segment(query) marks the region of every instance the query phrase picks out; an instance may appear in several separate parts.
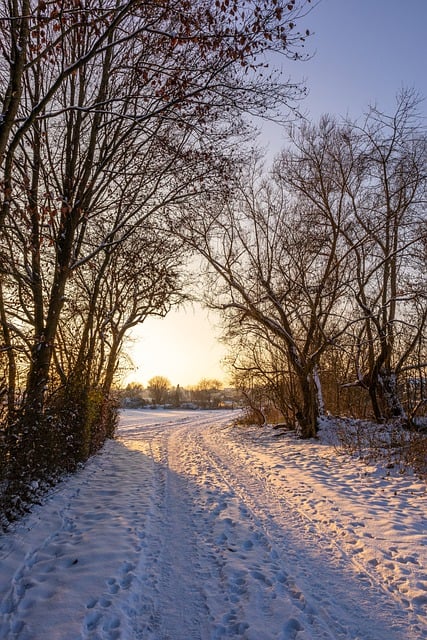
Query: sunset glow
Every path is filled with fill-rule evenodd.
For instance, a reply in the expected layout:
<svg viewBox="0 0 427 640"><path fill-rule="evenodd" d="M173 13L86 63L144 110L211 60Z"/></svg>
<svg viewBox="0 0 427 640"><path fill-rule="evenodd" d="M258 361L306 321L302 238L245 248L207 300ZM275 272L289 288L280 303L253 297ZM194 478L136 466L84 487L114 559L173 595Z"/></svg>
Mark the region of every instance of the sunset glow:
<svg viewBox="0 0 427 640"><path fill-rule="evenodd" d="M225 347L215 338L220 334L214 327L215 318L198 306L196 308L179 311L172 311L165 319L151 318L132 332L132 340L127 350L135 367L126 376L125 382L139 382L145 384L154 375L165 375L174 386L179 385L185 387L196 384L201 378L215 378L225 382L227 377L220 363L226 353Z"/></svg>
<svg viewBox="0 0 427 640"><path fill-rule="evenodd" d="M384 2L344 2L340 0L328 0L317 5L304 19L304 24L312 34L305 46L307 53L313 57L308 62L291 64L285 59L283 73L296 81L305 81L309 95L299 106L302 113L315 121L325 112L341 117L361 118L369 105L377 104L384 112L394 112L396 93L403 87L414 87L423 97L427 96L427 87L425 71L425 20L420 19L421 13L427 19L427 4L422 0L414 0L411 10L405 11L402 3L395 0ZM225 378L220 364L226 352L225 347L217 342L218 333L201 307L172 313L162 320L150 319L132 333L134 342L129 351L136 369L130 372L125 380L144 382L156 374L167 376L173 384L190 385L205 377ZM286 131L278 125L268 121L262 125L262 131L256 142L265 149L267 161L271 161L284 145Z"/></svg>

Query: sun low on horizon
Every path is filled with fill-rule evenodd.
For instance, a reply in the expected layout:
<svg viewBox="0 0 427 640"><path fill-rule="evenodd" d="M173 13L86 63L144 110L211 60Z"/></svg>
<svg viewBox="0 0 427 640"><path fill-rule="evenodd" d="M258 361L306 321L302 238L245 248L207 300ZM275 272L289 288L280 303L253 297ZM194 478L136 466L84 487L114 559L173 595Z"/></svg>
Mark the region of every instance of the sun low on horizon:
<svg viewBox="0 0 427 640"><path fill-rule="evenodd" d="M308 94L300 106L302 112L311 122L328 113L338 118L362 118L371 105L377 105L386 113L392 113L396 105L396 96L403 87L414 87L422 97L427 95L424 27L427 16L427 1L414 0L409 11L397 0L382 0L375 3L336 0L319 3L319 9L307 15L306 21L312 37L307 43L308 60L292 69L295 80L308 86ZM122 385L134 382L146 385L153 376L159 375L167 377L173 386L190 387L203 378L216 378L228 385L228 375L220 363L227 354L226 347L218 341L219 331L215 326L215 319L198 305L194 306L171 311L164 319L150 318L133 329L125 349L131 360L123 374ZM270 121L257 124L261 135L254 141L265 150L268 163L287 145L286 128ZM421 106L425 111L425 101Z"/></svg>
<svg viewBox="0 0 427 640"><path fill-rule="evenodd" d="M159 375L168 378L172 386L186 387L196 385L202 378L217 379L226 385L228 376L221 362L227 353L226 347L219 342L219 331L215 325L215 320L211 313L197 305L179 310L173 310L164 318L149 318L142 324L134 328L127 345L126 352L130 358L129 369L123 377L123 385L135 382L145 386L152 377Z"/></svg>

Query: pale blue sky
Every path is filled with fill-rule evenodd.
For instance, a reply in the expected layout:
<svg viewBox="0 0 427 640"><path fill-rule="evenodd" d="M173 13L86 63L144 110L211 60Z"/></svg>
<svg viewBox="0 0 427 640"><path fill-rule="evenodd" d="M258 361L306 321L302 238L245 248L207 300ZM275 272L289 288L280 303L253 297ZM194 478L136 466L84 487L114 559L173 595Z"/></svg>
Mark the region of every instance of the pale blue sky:
<svg viewBox="0 0 427 640"><path fill-rule="evenodd" d="M376 101L385 109L393 109L396 92L402 87L415 87L427 98L427 0L322 0L305 20L315 34L306 47L316 52L314 58L304 65L310 94L306 105L314 117L326 111L342 115L358 116L365 108L367 103Z"/></svg>
<svg viewBox="0 0 427 640"><path fill-rule="evenodd" d="M414 88L427 99L427 0L321 0L300 26L315 32L306 45L307 52L315 54L309 62L297 64L286 63L286 76L291 75L296 81L305 78L310 93L301 108L307 115L317 120L321 114L328 112L340 116L349 115L354 118L361 116L369 104L376 103L382 110L393 112L396 93L402 88ZM203 377L224 377L220 364L225 351L215 340L214 318L210 321L206 313L197 308L172 314L163 320L149 320L135 331L133 346L130 351L135 367L128 379L146 383L149 378L157 374L167 376L173 384L184 386L195 383ZM278 152L282 146L281 133L276 127L264 126L262 144L269 145L271 154ZM427 116L427 101L421 107L423 114Z"/></svg>
<svg viewBox="0 0 427 640"><path fill-rule="evenodd" d="M393 113L397 91L403 88L414 88L426 99L420 109L427 117L427 0L320 0L301 23L313 33L304 47L311 59L297 65L284 62L284 76L291 74L293 79L306 82L308 96L301 104L301 111L309 118L316 120L324 113L331 113L337 116L357 118L361 117L370 104L375 104L384 111ZM269 157L280 151L284 138L277 126L264 124L262 140L270 147Z"/></svg>

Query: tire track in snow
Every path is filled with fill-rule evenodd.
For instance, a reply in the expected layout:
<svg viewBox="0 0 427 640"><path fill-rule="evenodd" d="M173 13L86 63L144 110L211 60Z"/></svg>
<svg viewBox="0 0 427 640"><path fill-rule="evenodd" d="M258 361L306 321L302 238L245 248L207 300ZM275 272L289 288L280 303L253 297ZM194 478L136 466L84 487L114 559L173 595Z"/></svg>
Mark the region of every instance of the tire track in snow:
<svg viewBox="0 0 427 640"><path fill-rule="evenodd" d="M384 629L388 630L388 638L425 638L425 628L419 626L419 620L409 612L407 617L396 605L395 601L373 575L368 575L364 567L354 562L353 557L348 555L331 536L307 526L304 514L296 511L283 495L272 494L267 482L257 474L253 466L231 457L227 450L226 435L220 442L212 430L199 430L198 444L203 450L203 455L211 461L225 481L249 507L275 552L298 584L296 591L309 605L309 609L317 612L331 630L334 638L351 638L356 637L373 639L383 638ZM369 610L376 609L375 617L367 622L355 613L363 602L369 603ZM311 558L310 549L315 549L322 566L321 576L316 575L315 565L317 558ZM333 600L335 587L335 597L340 589L342 601L348 602L346 606ZM353 564L358 569L350 577L348 569ZM290 544L285 555L280 549L285 547ZM337 608L341 612L338 620L336 614ZM394 628L389 628L392 620ZM291 583L291 592L295 587Z"/></svg>
<svg viewBox="0 0 427 640"><path fill-rule="evenodd" d="M204 594L204 586L206 582L206 562L199 558L199 546L194 542L197 535L196 516L194 507L194 496L196 491L193 485L188 486L188 479L180 474L179 464L181 440L177 435L183 423L193 423L194 417L181 420L151 425L143 430L136 428L134 435L136 441L145 441L149 450L148 456L153 465L153 481L150 497L150 506L147 513L144 535L146 543L136 573L138 577L133 589L134 609L138 611L129 622L131 629L130 638L145 638L155 640L201 640L209 637L209 612ZM204 423L211 425L212 419L204 418Z"/></svg>
<svg viewBox="0 0 427 640"><path fill-rule="evenodd" d="M118 556L109 576L105 576L102 590L95 596L88 599L86 603L87 612L84 618L79 639L84 640L119 640L123 638L136 639L148 636L144 632L152 630L155 610L154 602L142 596L146 591L142 578L150 551L155 553L155 540L147 541L153 502L157 501L157 493L161 488L157 475L158 468L150 444L140 438L138 445L132 453L137 459L141 453L142 458L137 465L131 463L124 472L128 476L132 472L138 474L130 482L122 503L117 505L118 516L124 520L126 536L129 540L129 552ZM124 466L128 457L128 452L119 451L123 458ZM141 624L141 611L144 611L144 624ZM110 544L113 548L116 540L111 540Z"/></svg>
<svg viewBox="0 0 427 640"><path fill-rule="evenodd" d="M215 484L219 487L222 483L229 491L223 495L236 503L234 522L232 518L224 518L228 525L235 524L246 519L249 524L246 534L240 542L241 548L245 551L240 556L243 571L250 583L248 589L257 592L257 599L249 604L256 606L261 614L261 619L268 627L269 617L276 617L275 624L269 631L268 637L279 637L284 640L299 637L318 639L349 638L348 634L343 635L338 623L325 613L319 616L319 610L308 602L306 596L298 586L279 554L278 544L268 527L263 523L253 499L234 476L224 466L219 458L209 449L202 445L198 437L199 457L209 464L216 477ZM241 603L242 610L241 618L250 617L248 610L248 603ZM230 512L230 505L224 502L218 506ZM283 615L277 617L278 605L283 608ZM225 536L224 542L230 543L233 538ZM250 559L253 554L256 558L255 563ZM237 637L250 637L245 634ZM228 551L237 551L228 547ZM267 633L264 629L265 638Z"/></svg>
<svg viewBox="0 0 427 640"><path fill-rule="evenodd" d="M341 465L326 455L319 457L320 452L318 447L310 454L310 450L301 452L301 442L296 449L290 435L266 455L263 443L237 440L230 430L224 436L228 461L244 475L246 468L254 476L266 495L271 496L272 504L285 504L288 511L293 511L301 517L305 529L316 536L324 549L329 547L342 561L343 567L353 565L355 574L362 581L370 585L404 609L415 638L420 639L427 638L425 607L427 600L427 575L422 572L423 558L421 551L418 565L417 556L408 545L413 538L425 539L425 534L414 535L413 524L411 528L411 537L402 545L408 552L400 554L402 563L410 563L395 576L396 563L390 561L392 552L399 561L398 549L393 546L388 549L382 545L375 545L376 540L385 540L366 530L360 515L372 511L366 503L372 493L374 505L379 504L384 511L384 497L379 486L375 492L366 483L366 477L361 478L361 486L347 497L349 480L339 479L335 490L334 481L336 474L342 475ZM422 503L419 499L409 508L412 512L411 517L422 521ZM410 600L405 592L406 577L410 576L416 595ZM297 473L298 482L291 482L289 488L286 484L287 476ZM333 501L334 496L344 508L343 513ZM398 494L396 490L390 503L392 508ZM396 510L392 510L389 515L392 520L396 519ZM279 472L282 484L281 488L275 475ZM352 479L353 483L356 469L353 463ZM325 514L321 515L323 504L327 506ZM417 566L419 570L412 575L412 568ZM417 492L426 493L421 485ZM346 502L339 493L340 489L346 497ZM355 530L362 527L362 535ZM314 480L314 488L308 484ZM384 517L380 510L378 517ZM357 504L364 500L363 505Z"/></svg>
<svg viewBox="0 0 427 640"><path fill-rule="evenodd" d="M23 539L8 537L0 557L12 580L7 594L3 588L0 640L196 640L417 640L427 637L403 608L399 609L388 592L381 591L374 575L364 577L351 569L352 558L325 523L308 521L299 500L288 500L269 477L271 463L264 469L260 457L234 441L226 426L232 414L206 412L175 416L163 424L147 413L152 424L145 425L136 418L119 431L122 442L112 442L78 474L57 487L51 502L37 509L18 530ZM25 533L26 525L34 530Z"/></svg>
<svg viewBox="0 0 427 640"><path fill-rule="evenodd" d="M206 522L203 542L206 548L213 550L219 568L216 604L210 597L211 610L217 613L213 637L260 638L292 638L304 632L300 620L305 616L305 623L315 634L303 636L309 638L334 638L326 626L316 622L304 600L304 596L283 570L276 551L262 529L259 521L244 498L236 490L236 483L227 478L207 450L202 448L194 430L182 434L182 447L187 457L187 473L199 476L201 485L206 495L204 509ZM258 628L252 630L255 616ZM305 608L305 615L300 613Z"/></svg>
<svg viewBox="0 0 427 640"><path fill-rule="evenodd" d="M179 458L182 441L178 432L174 430L167 439L167 463L165 480L164 529L162 556L163 560L160 589L162 595L165 624L170 631L170 639L175 640L197 640L208 637L208 621L209 613L205 592L205 583L200 573L201 565L199 554L199 546L195 543L198 531L194 511L194 502L195 490L194 486L188 487L188 478L180 474Z"/></svg>

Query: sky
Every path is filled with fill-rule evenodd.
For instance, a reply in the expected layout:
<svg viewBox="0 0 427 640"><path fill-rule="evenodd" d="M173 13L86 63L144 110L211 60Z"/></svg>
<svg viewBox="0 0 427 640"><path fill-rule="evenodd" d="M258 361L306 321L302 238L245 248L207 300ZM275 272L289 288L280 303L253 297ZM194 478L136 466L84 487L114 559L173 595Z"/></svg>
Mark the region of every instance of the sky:
<svg viewBox="0 0 427 640"><path fill-rule="evenodd" d="M173 386L189 387L196 384L203 378L217 379L226 383L226 377L220 361L226 356L225 347L219 343L219 319L199 305L193 304L181 310L172 310L164 319L151 317L132 331L130 344L126 350L132 360L125 382L139 382L146 386L151 377L158 375L167 377Z"/></svg>
<svg viewBox="0 0 427 640"><path fill-rule="evenodd" d="M385 112L393 113L397 91L403 88L414 88L426 100L421 106L422 115L427 118L427 0L320 0L299 25L313 33L305 47L311 59L303 63L286 63L284 73L299 81L305 80L309 94L301 106L304 115L315 120L325 113L356 118L361 117L370 104L375 104ZM128 352L133 364L125 382L138 381L145 385L153 375L167 376L173 385L190 386L205 377L222 379L227 383L226 374L220 365L227 352L217 339L219 320L198 306L172 312L164 319L149 319L134 331ZM266 123L258 140L270 157L280 151L284 141L284 135L278 127Z"/></svg>

